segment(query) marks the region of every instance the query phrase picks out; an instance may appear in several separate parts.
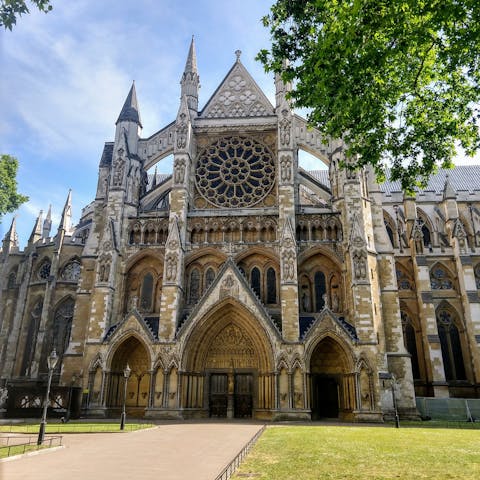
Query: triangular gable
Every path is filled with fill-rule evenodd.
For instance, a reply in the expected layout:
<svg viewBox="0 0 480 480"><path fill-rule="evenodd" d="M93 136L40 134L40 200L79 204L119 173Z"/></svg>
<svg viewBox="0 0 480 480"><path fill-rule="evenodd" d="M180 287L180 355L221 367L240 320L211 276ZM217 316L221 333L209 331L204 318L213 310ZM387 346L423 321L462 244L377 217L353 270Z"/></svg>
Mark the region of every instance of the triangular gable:
<svg viewBox="0 0 480 480"><path fill-rule="evenodd" d="M234 299L249 310L256 318L262 320L271 336L275 335L279 340L280 334L273 320L268 313L266 309L255 294L246 280L232 259L230 258L225 263L213 282L196 305L179 330L177 336L181 336L196 324L198 319L202 318L208 314L212 307L229 297Z"/></svg>
<svg viewBox="0 0 480 480"><path fill-rule="evenodd" d="M319 313L314 316L315 320L304 330L302 337L305 341L309 337L315 338L319 336L322 332L331 331L353 343L357 343L359 341L355 327L347 322L343 317L337 317L329 308L325 308Z"/></svg>
<svg viewBox="0 0 480 480"><path fill-rule="evenodd" d="M214 93L200 114L200 118L229 118L252 117L267 116L274 115L274 109L272 105L240 61L237 60L226 76L223 81Z"/></svg>
<svg viewBox="0 0 480 480"><path fill-rule="evenodd" d="M114 325L109 328L106 333L103 340L104 343L111 343L116 338L127 332L135 331L142 337L147 336L149 341L155 341L156 339L157 333L153 331L151 327L138 312L135 307L116 325Z"/></svg>

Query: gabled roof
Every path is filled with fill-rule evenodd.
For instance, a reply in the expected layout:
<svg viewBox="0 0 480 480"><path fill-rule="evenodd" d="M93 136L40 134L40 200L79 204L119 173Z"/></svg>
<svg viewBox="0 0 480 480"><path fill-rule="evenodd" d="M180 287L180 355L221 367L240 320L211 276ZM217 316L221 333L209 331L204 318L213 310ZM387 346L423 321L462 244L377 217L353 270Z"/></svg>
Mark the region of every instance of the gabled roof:
<svg viewBox="0 0 480 480"><path fill-rule="evenodd" d="M268 99L258 86L255 81L237 57L236 61L220 85L209 100L203 109L200 114L200 118L231 118L250 117L267 116L274 115L274 108Z"/></svg>

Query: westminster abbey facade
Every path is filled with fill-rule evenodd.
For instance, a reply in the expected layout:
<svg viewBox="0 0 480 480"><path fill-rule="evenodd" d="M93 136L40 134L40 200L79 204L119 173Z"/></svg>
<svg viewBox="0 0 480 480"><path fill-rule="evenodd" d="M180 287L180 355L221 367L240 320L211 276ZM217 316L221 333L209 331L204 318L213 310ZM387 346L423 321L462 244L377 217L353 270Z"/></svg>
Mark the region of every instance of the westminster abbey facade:
<svg viewBox="0 0 480 480"><path fill-rule="evenodd" d="M458 167L448 174L441 170L416 197L405 197L396 183L377 184L371 170L342 170L343 142L326 139L293 112L286 97L289 87L277 77L275 106L270 103L238 58L203 109L199 109L199 79L193 40L181 80L179 109L175 119L149 138L141 138L141 120L134 84L117 119L114 141L106 143L100 160L96 198L84 208L78 225L72 225L69 194L57 232L51 232L51 214L39 215L25 250L19 250L14 221L3 242L0 258L0 405L3 415L27 416L39 410L45 390L48 356L54 348L60 360L53 373L51 408L94 417L117 416L125 398L127 414L148 418L203 418L308 419L331 418L353 421L381 421L393 411L393 390L401 417L417 417L416 397L480 397L480 167ZM316 157L323 170L307 171L298 166L299 149ZM151 174L158 162L172 156L172 174ZM131 371L127 379L124 373L127 364Z"/></svg>

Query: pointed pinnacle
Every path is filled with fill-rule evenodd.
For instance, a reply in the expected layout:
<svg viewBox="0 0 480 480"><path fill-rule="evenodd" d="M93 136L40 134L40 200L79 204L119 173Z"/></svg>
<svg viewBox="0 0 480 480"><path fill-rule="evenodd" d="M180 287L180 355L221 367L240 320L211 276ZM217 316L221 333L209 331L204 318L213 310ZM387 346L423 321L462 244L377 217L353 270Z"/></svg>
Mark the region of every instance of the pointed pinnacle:
<svg viewBox="0 0 480 480"><path fill-rule="evenodd" d="M190 72L197 73L197 64L195 47L194 38L192 34L192 38L189 50L185 67L184 72L185 73Z"/></svg>
<svg viewBox="0 0 480 480"><path fill-rule="evenodd" d="M136 93L135 82L133 81L131 88L128 94L118 118L116 124L122 121L131 121L137 123L143 129L141 122Z"/></svg>

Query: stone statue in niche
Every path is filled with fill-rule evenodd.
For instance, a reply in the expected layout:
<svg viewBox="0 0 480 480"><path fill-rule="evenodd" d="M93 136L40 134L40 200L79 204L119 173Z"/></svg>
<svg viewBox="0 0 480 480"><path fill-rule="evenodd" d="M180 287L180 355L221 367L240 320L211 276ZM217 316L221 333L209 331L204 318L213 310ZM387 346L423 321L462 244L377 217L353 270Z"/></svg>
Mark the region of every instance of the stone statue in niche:
<svg viewBox="0 0 480 480"><path fill-rule="evenodd" d="M281 113L282 113L282 117L279 123L279 131L280 141L281 145L286 146L290 145L291 135L291 121L288 117L288 110L284 109Z"/></svg>
<svg viewBox="0 0 480 480"><path fill-rule="evenodd" d="M285 155L283 156L282 156L280 161L281 169L281 181L284 182L289 182L291 179L291 173L292 161L290 157Z"/></svg>
<svg viewBox="0 0 480 480"><path fill-rule="evenodd" d="M185 175L185 169L186 163L185 159L176 159L175 163L174 172L174 177L175 183L180 184L178 183L183 183Z"/></svg>
<svg viewBox="0 0 480 480"><path fill-rule="evenodd" d="M332 295L332 311L334 312L338 312L339 310L339 298L336 292L335 291Z"/></svg>
<svg viewBox="0 0 480 480"><path fill-rule="evenodd" d="M301 300L302 310L305 312L309 312L310 310L310 297L309 295L305 290L302 294Z"/></svg>
<svg viewBox="0 0 480 480"><path fill-rule="evenodd" d="M124 150L121 148L117 151L118 155L115 161L113 179L113 185L116 186L121 186L123 182L124 175L125 169L125 160L123 157Z"/></svg>
<svg viewBox="0 0 480 480"><path fill-rule="evenodd" d="M98 276L99 282L104 282L102 283L108 282L110 273L110 258L108 257L104 257L101 261L99 265Z"/></svg>
<svg viewBox="0 0 480 480"><path fill-rule="evenodd" d="M322 299L324 303L323 309L330 309L329 299L327 294L326 293L322 295Z"/></svg>
<svg viewBox="0 0 480 480"><path fill-rule="evenodd" d="M185 118L186 120L186 114L181 112L180 117L180 122L177 127L176 129L177 139L177 147L181 149L185 148L187 143L187 138L188 128Z"/></svg>
<svg viewBox="0 0 480 480"><path fill-rule="evenodd" d="M294 280L295 274L295 260L293 251L285 251L284 255L283 270L283 274L284 280Z"/></svg>
<svg viewBox="0 0 480 480"><path fill-rule="evenodd" d="M177 254L175 253L171 253L167 256L166 261L166 279L169 281L173 281L176 279L177 275Z"/></svg>
<svg viewBox="0 0 480 480"><path fill-rule="evenodd" d="M359 280L365 280L367 277L367 272L366 261L364 252L360 251L353 252L353 258L354 270L355 278Z"/></svg>

